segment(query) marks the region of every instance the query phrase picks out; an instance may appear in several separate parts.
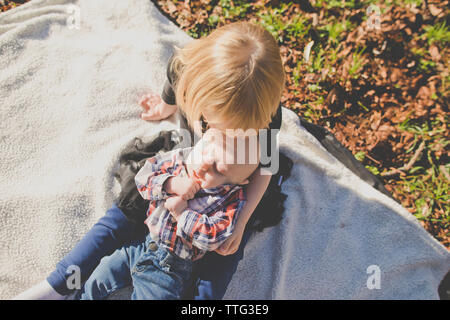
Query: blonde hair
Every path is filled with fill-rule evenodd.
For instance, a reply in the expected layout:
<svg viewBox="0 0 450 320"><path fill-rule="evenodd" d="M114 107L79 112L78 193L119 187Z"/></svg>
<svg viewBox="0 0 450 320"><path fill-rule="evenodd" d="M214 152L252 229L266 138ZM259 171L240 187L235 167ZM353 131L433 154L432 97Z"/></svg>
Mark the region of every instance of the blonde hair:
<svg viewBox="0 0 450 320"><path fill-rule="evenodd" d="M261 26L247 22L235 22L217 29L206 37L194 40L189 43L183 48L177 48L170 67L179 75L173 84L176 97L177 104L185 114L191 128L194 128L194 123L200 120L205 110L214 115L231 129L260 129L267 128L279 105L285 83L285 76L278 45L272 35Z"/></svg>

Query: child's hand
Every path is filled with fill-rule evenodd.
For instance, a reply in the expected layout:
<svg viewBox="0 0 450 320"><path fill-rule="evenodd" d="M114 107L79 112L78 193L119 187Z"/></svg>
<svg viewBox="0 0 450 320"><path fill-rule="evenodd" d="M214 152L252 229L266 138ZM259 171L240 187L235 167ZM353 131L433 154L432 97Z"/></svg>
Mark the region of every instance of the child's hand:
<svg viewBox="0 0 450 320"><path fill-rule="evenodd" d="M215 250L215 252L221 255L230 255L235 253L239 248L243 235L245 227L244 225L244 228L239 228L237 224L236 227L231 236L223 243L221 245L218 249Z"/></svg>
<svg viewBox="0 0 450 320"><path fill-rule="evenodd" d="M175 176L168 179L164 186L165 191L170 194L174 194L180 196L184 200L188 200L194 198L195 194L200 190L200 184L194 181L193 179L186 177Z"/></svg>
<svg viewBox="0 0 450 320"><path fill-rule="evenodd" d="M148 121L156 121L160 120L165 119L171 115L179 108L175 105L169 105L162 101L161 97L158 94L152 93L143 96L139 101L140 106L145 110L141 115L141 119Z"/></svg>
<svg viewBox="0 0 450 320"><path fill-rule="evenodd" d="M169 210L173 217L177 220L182 213L187 207L187 201L178 196L172 196L174 197L167 198L164 205L167 210Z"/></svg>

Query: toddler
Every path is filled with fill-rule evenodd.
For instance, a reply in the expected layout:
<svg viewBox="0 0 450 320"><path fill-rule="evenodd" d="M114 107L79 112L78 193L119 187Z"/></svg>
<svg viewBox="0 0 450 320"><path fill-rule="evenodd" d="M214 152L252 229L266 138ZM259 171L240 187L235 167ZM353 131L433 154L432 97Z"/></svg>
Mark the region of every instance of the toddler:
<svg viewBox="0 0 450 320"><path fill-rule="evenodd" d="M135 177L137 188L142 197L150 201L145 222L150 231L144 241L136 241L115 251L112 255L104 258L88 280L78 295L79 299L106 299L114 290L133 284L132 299L180 299L192 272L192 262L199 259L208 251L216 250L233 232L236 220L246 201L243 185L248 184L248 178L258 166L258 162L252 163L246 155L244 164L228 163L225 166L223 161L231 152L220 143L214 142L206 136L193 147L181 149L155 156L146 160L145 164ZM203 147L205 140L208 144L206 153ZM196 161L201 155L202 161Z"/></svg>

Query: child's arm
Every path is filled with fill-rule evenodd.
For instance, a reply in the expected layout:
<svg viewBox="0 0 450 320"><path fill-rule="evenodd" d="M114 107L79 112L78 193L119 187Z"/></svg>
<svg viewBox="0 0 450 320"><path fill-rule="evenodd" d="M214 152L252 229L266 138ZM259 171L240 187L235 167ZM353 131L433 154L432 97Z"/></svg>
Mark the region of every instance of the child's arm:
<svg viewBox="0 0 450 320"><path fill-rule="evenodd" d="M250 183L245 186L246 192L247 200L242 210L237 219L235 229L232 235L215 251L222 255L229 255L235 253L239 247L246 225L264 194L270 182L272 175L262 175L260 171L265 169L257 169L250 178Z"/></svg>
<svg viewBox="0 0 450 320"><path fill-rule="evenodd" d="M179 217L180 217L184 210L186 210L188 206L187 200L184 200L182 197L178 196L172 196L165 200L164 206L171 214L177 221Z"/></svg>
<svg viewBox="0 0 450 320"><path fill-rule="evenodd" d="M166 199L170 196L163 186L170 177L174 177L173 171L176 165L180 165L180 155L183 151L183 149L179 149L174 151L158 155L154 157L147 159L144 165L135 176L135 180L138 191L144 199L153 201Z"/></svg>
<svg viewBox="0 0 450 320"><path fill-rule="evenodd" d="M188 200L194 198L195 194L201 189L200 184L193 179L186 177L174 176L167 179L163 185L163 188L167 193L178 196L184 200Z"/></svg>
<svg viewBox="0 0 450 320"><path fill-rule="evenodd" d="M224 241L230 237L234 230L236 221L236 217L240 214L245 203L245 198L243 189L238 190L240 191L235 192L225 205L224 205L211 215L202 214L188 208L180 214L173 212L172 213L178 222L177 227L177 235L185 239L201 250L208 251L215 251Z"/></svg>
<svg viewBox="0 0 450 320"><path fill-rule="evenodd" d="M169 104L163 101L159 95L155 93L150 93L145 95L141 98L139 102L140 106L145 110L141 115L141 119L148 121L156 121L168 118L170 116L177 111L178 107L174 104Z"/></svg>
<svg viewBox="0 0 450 320"><path fill-rule="evenodd" d="M160 96L156 93L152 93L145 95L140 99L139 103L144 110L144 111L141 115L141 119L148 121L155 121L164 119L175 113L178 109L176 104L176 100L175 93L173 89L173 83L177 76L176 72L171 68L172 62L174 56L172 55L168 61L166 75L167 73L167 78L164 84L162 92Z"/></svg>

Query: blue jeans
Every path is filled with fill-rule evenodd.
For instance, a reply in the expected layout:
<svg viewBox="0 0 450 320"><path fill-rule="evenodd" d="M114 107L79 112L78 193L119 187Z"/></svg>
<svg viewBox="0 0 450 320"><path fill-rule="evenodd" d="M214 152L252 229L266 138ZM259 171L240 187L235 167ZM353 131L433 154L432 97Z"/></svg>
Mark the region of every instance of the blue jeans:
<svg viewBox="0 0 450 320"><path fill-rule="evenodd" d="M71 274L66 271L73 265L78 266L81 273L81 282L86 281L90 276L103 257L110 255L117 249L137 241L142 242L145 238L148 230L144 224L139 230L128 220L117 206L113 205L63 259L57 264L55 269L47 278L48 283L61 295L71 294L74 290L67 288L67 281ZM229 283L236 270L238 262L242 259L244 247L251 233L246 231L237 252L232 255L222 256L212 252L207 253L203 258L195 262L193 269L193 277L190 285L183 296L184 299L206 300L211 299L222 299Z"/></svg>
<svg viewBox="0 0 450 320"><path fill-rule="evenodd" d="M169 300L180 299L192 272L192 263L190 260L182 259L157 245L155 241L148 235L145 241L136 241L115 251L112 255L103 258L100 263L86 282L77 297L82 300L101 300L107 298L110 294L119 289L132 285L133 287L132 300Z"/></svg>
<svg viewBox="0 0 450 320"><path fill-rule="evenodd" d="M214 252L207 252L203 258L194 262L194 269L192 277L191 287L185 292L184 299L207 300L221 300L225 294L227 288L237 268L239 261L242 260L245 246L252 233L251 231L246 230L243 235L239 248L233 255L223 256Z"/></svg>

